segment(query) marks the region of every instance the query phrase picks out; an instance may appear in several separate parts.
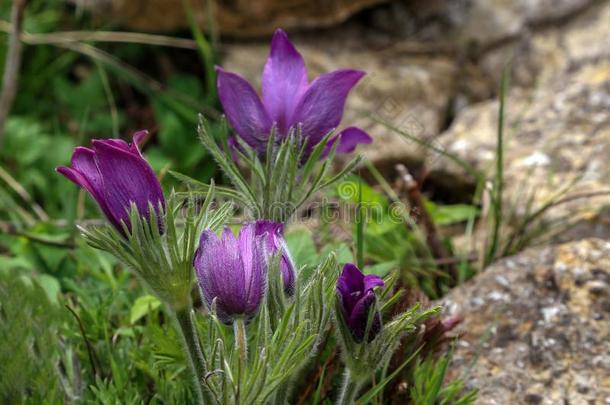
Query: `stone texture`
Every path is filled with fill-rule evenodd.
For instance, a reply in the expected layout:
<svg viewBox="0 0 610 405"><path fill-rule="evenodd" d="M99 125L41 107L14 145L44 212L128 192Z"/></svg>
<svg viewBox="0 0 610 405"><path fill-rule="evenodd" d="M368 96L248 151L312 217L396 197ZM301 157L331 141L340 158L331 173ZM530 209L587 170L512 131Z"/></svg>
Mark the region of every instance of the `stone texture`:
<svg viewBox="0 0 610 405"><path fill-rule="evenodd" d="M479 388L477 404L610 404L610 355L607 350L610 339L610 243L599 239L589 239L562 245L529 250L495 264L467 284L452 291L442 302L447 314L462 313L466 318L456 331L464 334L455 351L450 377L467 375L467 386Z"/></svg>
<svg viewBox="0 0 610 405"><path fill-rule="evenodd" d="M536 87L515 87L507 99L505 146L505 188L508 204L518 212L525 210L526 202L532 196L535 207L539 207L565 190L565 197L610 191L610 166L607 161L610 154L610 52L610 3L605 1L566 26L563 30L551 29L539 34L532 40L528 59L536 71ZM487 101L466 108L459 114L449 130L440 135L438 142L442 148L460 157L484 172L491 173L495 164L495 154L498 114L498 101ZM559 205L549 212L549 219L566 218L576 224L581 220L589 221L602 235L610 233L605 206L610 206L610 195L604 195L591 198L581 198ZM441 157L432 161L431 178L460 179L466 175L463 169L448 159ZM527 71L522 63L515 68Z"/></svg>
<svg viewBox="0 0 610 405"><path fill-rule="evenodd" d="M257 0L191 1L195 18L204 27L208 27L210 19L206 12L205 4L213 3L214 23L219 32L237 37L270 35L278 26L290 30L331 26L344 21L356 12L389 0L323 0L311 1L289 0ZM69 0L73 3L79 4L91 10L103 19L112 18L113 22L128 26L136 30L163 32L189 28L182 0Z"/></svg>

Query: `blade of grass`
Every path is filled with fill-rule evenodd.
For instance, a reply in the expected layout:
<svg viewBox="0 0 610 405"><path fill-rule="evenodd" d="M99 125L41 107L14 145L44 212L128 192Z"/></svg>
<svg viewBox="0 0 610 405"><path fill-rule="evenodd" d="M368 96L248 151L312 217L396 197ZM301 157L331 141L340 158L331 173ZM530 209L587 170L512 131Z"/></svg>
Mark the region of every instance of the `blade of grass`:
<svg viewBox="0 0 610 405"><path fill-rule="evenodd" d="M418 144L444 156L453 161L462 168L470 175L474 177L478 182L483 176L479 171L467 162L456 155L449 152L438 146L436 146L431 143L421 139L416 136L402 130L388 123L379 117L373 115L369 117L374 121L384 126L394 132Z"/></svg>
<svg viewBox="0 0 610 405"><path fill-rule="evenodd" d="M190 29L197 46L197 50L199 54L205 70L206 94L206 100L207 104L211 104L215 102L216 98L216 77L214 67L214 51L212 47L205 37L196 20L193 11L192 5L190 0L182 0L183 7L189 24Z"/></svg>
<svg viewBox="0 0 610 405"><path fill-rule="evenodd" d="M382 391L384 387L400 373L417 355L419 353L423 346L420 346L417 350L398 367L389 375L382 380L378 384L374 386L357 400L356 403L365 404L370 402Z"/></svg>
<svg viewBox="0 0 610 405"><path fill-rule="evenodd" d="M119 131L118 112L116 104L105 68L103 66L100 62L96 61L95 63L98 69L101 80L108 102L109 109L111 114L112 130L114 137L119 138L120 136Z"/></svg>
<svg viewBox="0 0 610 405"><path fill-rule="evenodd" d="M358 199L357 212L357 226L356 230L357 250L357 264L358 268L363 269L364 267L364 219L362 203L362 181L359 177Z"/></svg>
<svg viewBox="0 0 610 405"><path fill-rule="evenodd" d="M497 135L496 156L496 166L493 191L491 200L493 212L492 225L491 244L486 254L485 265L487 265L495 259L499 244L500 232L502 224L503 206L503 183L504 177L503 173L504 165L504 133L506 96L509 84L509 65L504 70L501 81L500 87Z"/></svg>

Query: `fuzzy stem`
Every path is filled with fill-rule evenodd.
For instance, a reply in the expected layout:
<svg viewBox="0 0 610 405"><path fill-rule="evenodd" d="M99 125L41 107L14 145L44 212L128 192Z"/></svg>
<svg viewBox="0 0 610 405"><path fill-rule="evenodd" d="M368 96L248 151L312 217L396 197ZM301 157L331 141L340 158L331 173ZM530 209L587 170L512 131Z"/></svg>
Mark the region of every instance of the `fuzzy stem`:
<svg viewBox="0 0 610 405"><path fill-rule="evenodd" d="M206 362L200 344L197 332L193 321L191 308L187 307L174 313L176 321L179 327L178 330L182 338L183 349L187 355L191 371L195 377L194 388L199 404L206 404L211 402L208 391L202 388L205 380L206 372Z"/></svg>
<svg viewBox="0 0 610 405"><path fill-rule="evenodd" d="M350 371L346 368L344 376L344 380L342 385L341 392L338 402L337 401L338 405L351 405L355 403L356 397L360 389L361 385L360 381L354 380L351 375Z"/></svg>
<svg viewBox="0 0 610 405"><path fill-rule="evenodd" d="M237 378L236 403L240 403L240 399L242 380L242 376L245 371L247 359L247 338L244 320L239 318L234 321L233 325L234 327L235 343L237 347L239 355Z"/></svg>

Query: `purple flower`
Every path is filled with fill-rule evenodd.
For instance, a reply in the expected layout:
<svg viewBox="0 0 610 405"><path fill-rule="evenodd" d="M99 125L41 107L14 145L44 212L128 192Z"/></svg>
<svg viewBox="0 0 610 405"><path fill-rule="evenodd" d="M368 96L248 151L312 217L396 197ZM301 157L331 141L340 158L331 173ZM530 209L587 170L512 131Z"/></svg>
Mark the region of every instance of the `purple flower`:
<svg viewBox="0 0 610 405"><path fill-rule="evenodd" d="M359 343L363 341L369 315L371 309L375 311L376 296L374 290L375 287L381 287L385 284L382 279L375 275L364 275L354 264L348 263L344 267L342 272L337 282L337 290L341 303L343 315L355 341ZM373 340L381 328L381 320L378 311L374 315L368 338L369 342Z"/></svg>
<svg viewBox="0 0 610 405"><path fill-rule="evenodd" d="M200 238L200 244L196 252L194 260L194 265L203 299L210 308L216 299L216 311L219 318L227 324L232 322L237 317L251 318L255 315L261 303L266 289L267 263L264 252L263 237L255 235L255 224L248 224L242 228L237 239L229 228L225 228L220 238L211 230L204 231Z"/></svg>
<svg viewBox="0 0 610 405"><path fill-rule="evenodd" d="M293 262L283 235L284 233L284 226L282 223L278 223L266 220L260 220L255 223L255 231L256 235L260 235L265 237L267 250L268 254L280 254L279 260L280 270L282 274L284 290L290 297L294 293L295 279L296 276Z"/></svg>
<svg viewBox="0 0 610 405"><path fill-rule="evenodd" d="M130 228L129 213L133 202L143 218L149 219L149 202L156 208L157 215L161 215L160 209L165 207L165 201L160 184L148 162L144 159L139 150L138 145L149 132L140 130L133 135L133 141L131 145L120 139L92 140L92 149L77 146L72 154L71 167L60 166L56 170L76 184L86 189L96 201L103 212L116 229L123 233L122 221ZM160 226L162 231L162 222Z"/></svg>
<svg viewBox="0 0 610 405"><path fill-rule="evenodd" d="M306 139L308 152L328 134L338 126L342 118L345 102L349 92L364 75L360 70L344 69L320 75L309 84L304 59L290 41L283 30L278 29L274 34L269 55L262 76L262 100L251 85L239 75L217 68L218 78L218 93L229 123L238 135L249 145L260 153L264 150L272 128L275 124L279 139L284 138L291 130L301 126L303 135ZM373 139L362 130L354 127L348 127L328 141L326 155L333 144L338 141L337 153L351 153L359 143L369 144Z"/></svg>

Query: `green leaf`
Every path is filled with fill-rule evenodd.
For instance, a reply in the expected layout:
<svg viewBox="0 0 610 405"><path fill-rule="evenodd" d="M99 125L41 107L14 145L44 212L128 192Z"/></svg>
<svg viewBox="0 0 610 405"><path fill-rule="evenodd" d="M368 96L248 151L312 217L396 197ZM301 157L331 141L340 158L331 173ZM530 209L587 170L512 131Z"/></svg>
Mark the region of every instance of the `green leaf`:
<svg viewBox="0 0 610 405"><path fill-rule="evenodd" d="M311 231L307 229L299 229L289 233L285 237L292 257L297 267L310 266L314 265L318 262L318 257L312 236Z"/></svg>
<svg viewBox="0 0 610 405"><path fill-rule="evenodd" d="M420 347L408 358L397 368L389 375L375 385L368 391L362 396L358 399L357 403L361 403L364 404L368 403L383 390L383 388L401 372L415 357L421 349Z"/></svg>
<svg viewBox="0 0 610 405"><path fill-rule="evenodd" d="M435 223L439 225L450 225L467 221L474 216L478 214L478 209L474 206L465 204L443 205L438 205L431 201L427 200L425 202L425 206Z"/></svg>
<svg viewBox="0 0 610 405"><path fill-rule="evenodd" d="M40 274L36 280L41 287L45 292L50 302L54 304L58 304L58 295L61 289L59 281L54 277L47 274Z"/></svg>
<svg viewBox="0 0 610 405"><path fill-rule="evenodd" d="M363 271L366 274L374 274L379 276L384 277L390 272L398 267L398 261L388 261L365 267Z"/></svg>
<svg viewBox="0 0 610 405"><path fill-rule="evenodd" d="M145 295L138 298L135 302L131 309L130 314L130 323L133 324L145 316L149 313L157 309L161 306L161 302L155 297L151 295Z"/></svg>

